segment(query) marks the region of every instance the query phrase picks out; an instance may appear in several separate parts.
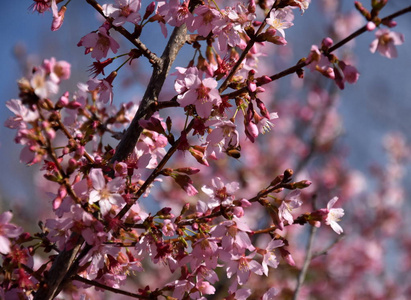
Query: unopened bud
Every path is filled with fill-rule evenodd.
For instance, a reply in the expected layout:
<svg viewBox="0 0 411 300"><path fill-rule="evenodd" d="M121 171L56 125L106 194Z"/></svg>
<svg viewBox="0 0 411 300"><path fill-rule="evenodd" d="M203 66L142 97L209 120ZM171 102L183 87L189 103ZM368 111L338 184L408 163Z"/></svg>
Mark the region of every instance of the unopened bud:
<svg viewBox="0 0 411 300"><path fill-rule="evenodd" d="M323 50L324 48L326 49L330 48L333 44L333 40L329 37L327 37L323 39L322 42L322 46Z"/></svg>
<svg viewBox="0 0 411 300"><path fill-rule="evenodd" d="M190 208L190 204L189 203L185 203L181 210L180 215L180 216L185 214L189 209Z"/></svg>
<svg viewBox="0 0 411 300"><path fill-rule="evenodd" d="M291 169L287 169L284 171L284 175L283 182L288 182L290 179L291 181L291 179L293 175L293 170Z"/></svg>
<svg viewBox="0 0 411 300"><path fill-rule="evenodd" d="M200 169L192 167L187 167L183 168L178 168L173 170L180 173L184 173L188 175L196 174L196 173L200 172Z"/></svg>
<svg viewBox="0 0 411 300"><path fill-rule="evenodd" d="M154 1L152 2L146 7L146 11L143 17L143 20L147 19L154 11L156 4Z"/></svg>
<svg viewBox="0 0 411 300"><path fill-rule="evenodd" d="M302 181L294 183L294 186L298 189L303 189L309 187L312 183L311 181L307 180L302 180Z"/></svg>
<svg viewBox="0 0 411 300"><path fill-rule="evenodd" d="M375 23L371 21L367 23L366 26L367 31L373 31L376 27Z"/></svg>

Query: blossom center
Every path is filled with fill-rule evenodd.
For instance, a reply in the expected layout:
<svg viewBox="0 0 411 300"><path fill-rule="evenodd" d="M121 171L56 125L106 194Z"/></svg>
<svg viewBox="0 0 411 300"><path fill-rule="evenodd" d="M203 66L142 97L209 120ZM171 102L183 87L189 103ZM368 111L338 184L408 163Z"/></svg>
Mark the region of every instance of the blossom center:
<svg viewBox="0 0 411 300"><path fill-rule="evenodd" d="M208 102L209 98L209 96L208 95L211 89L203 85L205 84L201 83L199 87L196 90L198 97L199 100L203 103Z"/></svg>

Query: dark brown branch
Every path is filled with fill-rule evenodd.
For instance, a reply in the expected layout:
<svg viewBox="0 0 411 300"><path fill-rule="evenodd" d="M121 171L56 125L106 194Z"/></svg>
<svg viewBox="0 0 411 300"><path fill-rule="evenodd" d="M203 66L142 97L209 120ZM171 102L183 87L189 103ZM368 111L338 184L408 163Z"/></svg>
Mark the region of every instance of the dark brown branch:
<svg viewBox="0 0 411 300"><path fill-rule="evenodd" d="M163 158L157 166L139 189L134 196L135 197L135 201L144 194L147 189L154 181L161 172L163 168L168 161L178 148L181 138L179 138L171 147ZM116 217L116 218L121 219L134 204L134 203L135 202L126 204ZM187 127L185 131L187 133L190 131L194 123L192 120L189 125Z"/></svg>
<svg viewBox="0 0 411 300"><path fill-rule="evenodd" d="M260 34L264 28L266 24L266 21L270 14L276 4L274 2L274 4L271 8L267 13L263 21L260 25L257 31L251 38L248 42L246 47L242 53L240 57L236 62L232 69L231 69L229 74L220 87L219 90L220 93L225 90L233 77L243 62L246 56L255 43L257 38Z"/></svg>
<svg viewBox="0 0 411 300"><path fill-rule="evenodd" d="M162 62L153 66L153 73L137 112L128 128L117 147L116 152L112 159L112 162L125 160L133 150L142 131L142 127L138 124L140 120L149 118L154 112L154 110L149 108L157 103L158 97L171 66L181 48L185 43L187 38L186 34L187 30L185 25L175 28L163 53L161 59Z"/></svg>
<svg viewBox="0 0 411 300"><path fill-rule="evenodd" d="M41 282L39 289L34 296L34 300L44 300L53 299L57 296L61 289L61 284L67 273L68 273L74 262L78 252L81 247L81 242L69 250L64 249L56 258L50 270L47 274L46 282Z"/></svg>

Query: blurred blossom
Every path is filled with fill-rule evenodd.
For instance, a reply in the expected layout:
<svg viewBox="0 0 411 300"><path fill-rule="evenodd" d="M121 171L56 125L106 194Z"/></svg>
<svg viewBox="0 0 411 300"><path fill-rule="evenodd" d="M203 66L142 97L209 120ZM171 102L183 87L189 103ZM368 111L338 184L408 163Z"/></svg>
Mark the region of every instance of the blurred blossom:
<svg viewBox="0 0 411 300"><path fill-rule="evenodd" d="M395 58L398 56L397 52L396 45L400 45L404 43L404 38L403 34L391 31L387 28L383 28L378 30L375 34L377 38L370 44L370 51L374 54L376 50L382 55L388 58Z"/></svg>

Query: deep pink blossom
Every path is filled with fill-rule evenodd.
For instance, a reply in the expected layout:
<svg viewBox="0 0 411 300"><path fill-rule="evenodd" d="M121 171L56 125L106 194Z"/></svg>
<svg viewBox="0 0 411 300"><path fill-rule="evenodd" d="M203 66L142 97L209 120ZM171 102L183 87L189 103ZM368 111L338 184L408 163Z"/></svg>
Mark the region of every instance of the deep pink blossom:
<svg viewBox="0 0 411 300"><path fill-rule="evenodd" d="M32 0L35 2L28 8L33 10L33 12L36 11L39 13L43 13L49 10L52 4L52 2L55 2L55 0Z"/></svg>
<svg viewBox="0 0 411 300"><path fill-rule="evenodd" d="M176 27L180 26L185 23L191 21L192 15L188 8L189 1L185 1L182 3L180 3L180 0L170 0L163 5L159 6L158 13L163 16L166 23L172 26L176 26Z"/></svg>

